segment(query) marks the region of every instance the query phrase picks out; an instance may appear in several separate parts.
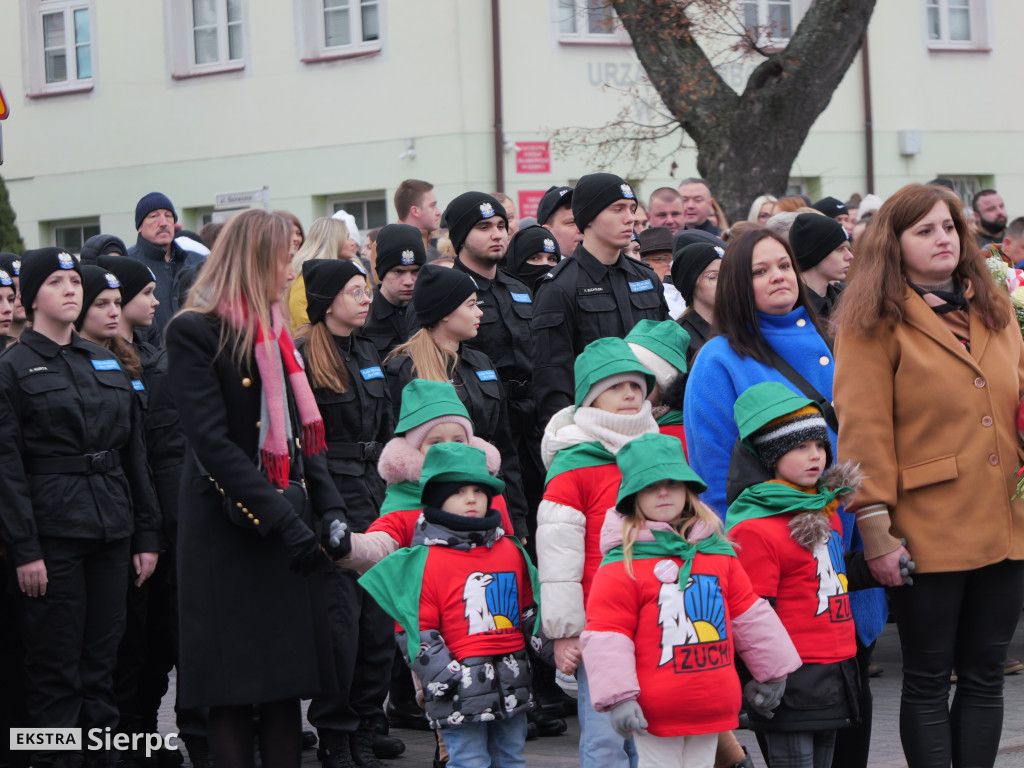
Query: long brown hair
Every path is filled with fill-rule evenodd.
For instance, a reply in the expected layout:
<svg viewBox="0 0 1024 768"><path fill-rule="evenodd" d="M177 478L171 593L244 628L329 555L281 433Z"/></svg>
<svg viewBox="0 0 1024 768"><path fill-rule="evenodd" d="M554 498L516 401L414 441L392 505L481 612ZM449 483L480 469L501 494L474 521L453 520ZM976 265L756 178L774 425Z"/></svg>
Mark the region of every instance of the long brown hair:
<svg viewBox="0 0 1024 768"><path fill-rule="evenodd" d="M412 361L412 371L415 378L446 382L450 382L454 371L458 363L458 355L438 345L427 328L421 328L406 342L395 347L388 356L385 362L402 355L408 356Z"/></svg>
<svg viewBox="0 0 1024 768"><path fill-rule="evenodd" d="M115 336L105 341L104 345L113 353L120 363L122 367L129 375L132 380L141 379L143 370L141 361L133 345L128 342L120 336Z"/></svg>
<svg viewBox="0 0 1024 768"><path fill-rule="evenodd" d="M302 326L297 333L297 337L304 340L302 351L306 364L306 370L314 388L322 389L339 394L347 392L350 385L348 370L341 358L331 333L322 321Z"/></svg>
<svg viewBox="0 0 1024 768"><path fill-rule="evenodd" d="M875 215L870 226L862 233L856 256L852 262L848 285L842 294L834 317L839 325L861 335L868 335L884 322L894 327L903 321L906 284L900 242L902 234L927 215L939 201L946 204L960 241L959 261L952 274L960 282L969 281L975 293L969 302L989 330L1000 330L1011 320L1012 312L1008 298L994 283L963 215L960 201L952 191L938 185L909 184L903 187L887 200Z"/></svg>
<svg viewBox="0 0 1024 768"><path fill-rule="evenodd" d="M789 256L797 283L797 298L793 308L804 307L815 328L824 339L826 335L815 310L810 306L802 277L791 248L785 240L768 228L756 228L745 233L735 240L730 240L722 260L717 287L714 311L714 328L719 335L726 337L734 351L742 357L750 357L766 365L771 365L773 350L761 330L757 321L757 310L753 286L752 259L755 246L764 239L772 239L781 245Z"/></svg>
<svg viewBox="0 0 1024 768"><path fill-rule="evenodd" d="M290 221L280 215L257 209L238 214L229 221L220 234L190 293L185 310L222 318L225 311L238 313L241 320L240 329L228 321L222 322L218 353L231 346L233 360L241 367L250 365L259 324L268 329L271 325L271 304L277 301L277 277L281 256L288 254L292 230Z"/></svg>

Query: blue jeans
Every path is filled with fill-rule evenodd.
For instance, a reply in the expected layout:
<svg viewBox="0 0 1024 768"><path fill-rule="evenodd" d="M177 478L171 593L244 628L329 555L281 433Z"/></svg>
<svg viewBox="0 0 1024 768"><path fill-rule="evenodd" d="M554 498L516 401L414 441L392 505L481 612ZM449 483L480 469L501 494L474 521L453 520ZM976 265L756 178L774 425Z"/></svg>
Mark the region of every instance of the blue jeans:
<svg viewBox="0 0 1024 768"><path fill-rule="evenodd" d="M449 728L443 728L441 732L449 755L448 768L525 768L526 764L523 752L527 730L527 717L524 710L511 718L482 722L472 722Z"/></svg>
<svg viewBox="0 0 1024 768"><path fill-rule="evenodd" d="M593 707L589 693L589 687L584 667L581 662L576 671L578 686L578 715L581 731L579 750L579 758L580 768L637 768L638 758L632 737L625 739L612 729L610 714L597 712Z"/></svg>

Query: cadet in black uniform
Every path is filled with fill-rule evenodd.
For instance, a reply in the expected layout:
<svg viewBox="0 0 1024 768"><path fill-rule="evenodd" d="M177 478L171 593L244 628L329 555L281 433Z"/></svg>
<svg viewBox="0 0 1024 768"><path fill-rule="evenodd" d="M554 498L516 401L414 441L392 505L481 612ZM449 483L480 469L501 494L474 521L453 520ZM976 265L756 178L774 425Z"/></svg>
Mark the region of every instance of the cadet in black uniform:
<svg viewBox="0 0 1024 768"><path fill-rule="evenodd" d="M576 224L583 233L583 241L568 259L562 261L538 285L533 317L534 347L534 395L541 425L545 425L554 413L573 402L574 381L573 366L575 359L589 343L599 338L612 336L623 338L640 319L664 320L669 316L661 283L651 268L620 253L631 241L636 199L633 187L614 174L598 173L582 176L573 191L572 208Z"/></svg>
<svg viewBox="0 0 1024 768"><path fill-rule="evenodd" d="M300 330L299 346L325 427L328 469L346 503L348 520L353 531L363 533L378 516L386 487L376 468L384 444L393 437L393 418L389 391L374 342L355 333L366 321L374 295L361 268L356 263L340 260L310 260L302 265L309 323ZM391 676L394 622L357 583L358 572L330 566L327 587L328 615L331 625L338 694L313 698L306 717L317 730L320 744L319 757L325 768L349 767L353 759L361 766L381 766L373 752L373 735L388 732L383 708Z"/></svg>
<svg viewBox="0 0 1024 768"><path fill-rule="evenodd" d="M538 225L525 228L516 233L510 240L503 269L504 271L528 285L534 292L541 279L562 260L559 247L551 232L544 227Z"/></svg>
<svg viewBox="0 0 1024 768"><path fill-rule="evenodd" d="M349 537L343 529L331 536L331 522L344 526L344 503L327 471L322 419L282 317L280 303L291 276L289 249L292 227L285 218L257 209L236 215L224 228L190 295L191 306L171 320L166 333L169 382L189 447L182 478L178 536L178 575L181 636L177 681L181 704L188 707L210 706L207 732L217 768L251 768L257 726L263 765L298 768L301 761L301 699L321 695L335 686L323 591L324 550L339 558L349 551Z"/></svg>
<svg viewBox="0 0 1024 768"><path fill-rule="evenodd" d="M421 270L416 285L414 299L418 321L422 327L404 344L397 346L385 364L396 417L400 410L402 388L414 378L453 382L473 422L476 435L494 444L502 456L502 477L505 481L509 512L517 537L526 538L526 503L522 488L518 458L510 430L508 412L502 385L496 368L487 355L463 344L477 335L483 310L476 307L477 285L470 276L462 272L436 265L426 265Z"/></svg>
<svg viewBox="0 0 1024 768"><path fill-rule="evenodd" d="M711 323L717 291L718 275L726 244L720 240L720 245L697 239L683 240L677 235L671 272L674 284L682 295L687 307L677 321L690 336L690 343L686 353L687 367L691 366L696 355L703 346L713 335ZM698 230L686 230L685 234L695 233L709 238L714 236Z"/></svg>
<svg viewBox="0 0 1024 768"><path fill-rule="evenodd" d="M389 224L380 229L376 243L376 253L375 270L380 281L374 289L374 297L366 323L358 333L373 341L381 358L385 358L394 347L408 339L410 314L409 307L418 273L427 260L421 232L418 228L403 224Z"/></svg>
<svg viewBox="0 0 1024 768"><path fill-rule="evenodd" d="M79 337L72 328L84 302L80 270L75 258L58 248L43 248L23 254L20 285L23 301L33 325L0 359L0 444L7 446L6 460L0 464L0 537L15 568L19 590L23 593L23 634L26 648L25 669L31 725L37 727L113 728L119 719L111 684L117 649L125 620L125 595L129 580L129 564L133 564L140 585L152 574L160 547L160 514L146 465L141 412L127 376L112 353ZM33 757L33 766L66 765L74 756L64 752L42 752ZM101 764L108 757L87 751L87 764Z"/></svg>

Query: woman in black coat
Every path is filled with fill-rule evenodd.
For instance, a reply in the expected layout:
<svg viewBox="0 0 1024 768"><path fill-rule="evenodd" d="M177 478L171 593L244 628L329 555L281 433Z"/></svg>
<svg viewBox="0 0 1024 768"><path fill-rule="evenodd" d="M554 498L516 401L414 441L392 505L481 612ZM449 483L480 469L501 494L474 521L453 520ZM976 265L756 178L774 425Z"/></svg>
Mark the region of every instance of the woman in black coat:
<svg viewBox="0 0 1024 768"><path fill-rule="evenodd" d="M422 326L407 342L396 347L386 360L386 371L396 419L401 410L401 390L414 378L451 382L470 415L476 435L495 445L501 454L502 462L500 475L505 482L509 513L518 538L525 540L527 506L522 486L518 455L511 434L505 394L493 363L487 355L461 343L477 335L482 311L476 305L476 284L468 273L434 265L426 265L420 270L413 296L417 322Z"/></svg>
<svg viewBox="0 0 1024 768"><path fill-rule="evenodd" d="M309 324L299 329L299 343L326 432L328 470L347 505L348 520L354 532L363 532L378 518L386 487L376 468L384 444L394 435L390 397L376 347L371 339L353 333L366 322L373 295L362 267L352 260L312 259L302 265ZM328 573L327 595L338 687L336 695L314 697L306 716L319 733L320 758L326 766L332 758L343 766L352 758L358 765L378 765L372 749L373 733L388 731L383 709L391 674L394 622L358 584L357 572L336 567Z"/></svg>
<svg viewBox="0 0 1024 768"><path fill-rule="evenodd" d="M300 699L320 695L334 687L330 643L322 594L322 576L329 566L320 544L323 539L335 557L348 551L343 501L326 469L323 422L278 306L290 278L289 243L291 229L285 218L256 209L234 217L225 228L192 291L189 306L169 324L166 337L169 381L190 449L182 479L178 531L179 604L181 637L178 683L182 707L209 707L209 742L218 768L253 766L254 704L258 714L260 748L263 765L298 766L302 757Z"/></svg>

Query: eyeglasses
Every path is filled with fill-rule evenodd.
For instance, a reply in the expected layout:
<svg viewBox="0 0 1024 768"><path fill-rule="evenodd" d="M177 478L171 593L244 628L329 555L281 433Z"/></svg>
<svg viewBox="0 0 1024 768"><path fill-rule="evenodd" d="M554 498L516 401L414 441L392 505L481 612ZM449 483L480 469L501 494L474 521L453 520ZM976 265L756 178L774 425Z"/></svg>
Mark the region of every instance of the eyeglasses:
<svg viewBox="0 0 1024 768"><path fill-rule="evenodd" d="M355 302L360 303L364 298L367 300L372 302L373 298L373 294L371 290L362 288L357 288L350 291L346 291L340 292L345 295L351 297Z"/></svg>
<svg viewBox="0 0 1024 768"><path fill-rule="evenodd" d="M717 283L719 276L719 272L713 272L715 273L702 274L699 278L706 281L709 283Z"/></svg>

